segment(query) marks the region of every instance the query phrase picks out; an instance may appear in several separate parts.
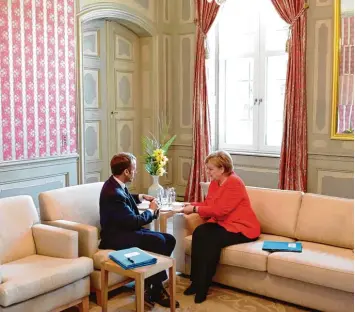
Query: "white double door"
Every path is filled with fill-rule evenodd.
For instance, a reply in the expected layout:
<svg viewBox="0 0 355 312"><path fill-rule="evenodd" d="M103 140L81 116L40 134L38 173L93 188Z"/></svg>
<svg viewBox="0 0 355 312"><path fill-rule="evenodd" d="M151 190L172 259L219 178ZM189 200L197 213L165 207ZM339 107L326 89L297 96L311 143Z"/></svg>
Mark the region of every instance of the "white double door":
<svg viewBox="0 0 355 312"><path fill-rule="evenodd" d="M140 88L141 84L140 71L140 41L136 34L115 22L99 20L83 25L83 90L84 136L83 141L84 153L84 182L87 183L106 180L110 175L110 158L119 152L130 152L137 156L141 155L141 101ZM132 183L132 189L140 189L140 185ZM141 165L137 160L138 171Z"/></svg>

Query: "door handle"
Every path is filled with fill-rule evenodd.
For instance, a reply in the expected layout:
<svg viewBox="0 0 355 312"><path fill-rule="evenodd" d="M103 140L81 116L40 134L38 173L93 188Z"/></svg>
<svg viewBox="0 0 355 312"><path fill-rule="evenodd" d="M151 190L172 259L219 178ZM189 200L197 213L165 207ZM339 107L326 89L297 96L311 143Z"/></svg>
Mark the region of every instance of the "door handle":
<svg viewBox="0 0 355 312"><path fill-rule="evenodd" d="M260 105L262 103L263 99L261 98L260 97L258 105Z"/></svg>
<svg viewBox="0 0 355 312"><path fill-rule="evenodd" d="M111 111L111 115L114 115L120 113L117 111Z"/></svg>

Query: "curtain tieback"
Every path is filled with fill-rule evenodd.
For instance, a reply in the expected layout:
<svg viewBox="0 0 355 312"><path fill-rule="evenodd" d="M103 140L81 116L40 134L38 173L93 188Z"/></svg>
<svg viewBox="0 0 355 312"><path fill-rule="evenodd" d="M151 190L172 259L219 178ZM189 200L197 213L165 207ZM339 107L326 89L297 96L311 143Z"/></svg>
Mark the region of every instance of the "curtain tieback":
<svg viewBox="0 0 355 312"><path fill-rule="evenodd" d="M288 38L286 42L286 52L289 52L291 36L292 34L292 29L294 25L297 21L305 12L309 7L309 4L305 2L303 6L303 7L298 14L294 17L289 26Z"/></svg>
<svg viewBox="0 0 355 312"><path fill-rule="evenodd" d="M205 57L205 59L208 59L210 56L210 51L208 43L207 35L203 30L200 23L199 22L197 18L193 20L196 26L199 30L203 37L204 41Z"/></svg>

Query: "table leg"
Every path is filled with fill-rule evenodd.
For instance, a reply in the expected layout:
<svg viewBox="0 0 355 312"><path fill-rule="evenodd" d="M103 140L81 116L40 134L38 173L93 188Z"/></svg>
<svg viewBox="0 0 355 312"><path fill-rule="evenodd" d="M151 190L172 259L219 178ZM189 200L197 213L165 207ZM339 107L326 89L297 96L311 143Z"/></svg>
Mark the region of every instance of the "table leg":
<svg viewBox="0 0 355 312"><path fill-rule="evenodd" d="M170 311L175 312L176 291L176 274L175 261L174 259L173 264L169 269L169 283L170 301Z"/></svg>
<svg viewBox="0 0 355 312"><path fill-rule="evenodd" d="M161 216L160 219L160 232L167 233L167 218L166 218L163 216Z"/></svg>
<svg viewBox="0 0 355 312"><path fill-rule="evenodd" d="M154 222L154 231L159 232L160 230L160 216L159 219L155 219Z"/></svg>
<svg viewBox="0 0 355 312"><path fill-rule="evenodd" d="M105 270L104 264L102 264L103 266L101 269L101 293L102 299L101 297L102 307L102 312L107 312L108 298L108 272L109 271Z"/></svg>
<svg viewBox="0 0 355 312"><path fill-rule="evenodd" d="M144 280L143 276L140 276L135 279L135 285L136 303L136 311L139 312L144 312Z"/></svg>

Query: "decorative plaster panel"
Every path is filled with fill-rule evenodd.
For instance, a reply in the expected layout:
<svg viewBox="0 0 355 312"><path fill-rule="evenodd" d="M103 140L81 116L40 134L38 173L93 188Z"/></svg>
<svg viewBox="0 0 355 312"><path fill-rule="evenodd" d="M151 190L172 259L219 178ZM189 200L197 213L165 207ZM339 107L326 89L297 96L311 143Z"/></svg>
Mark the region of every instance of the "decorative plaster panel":
<svg viewBox="0 0 355 312"><path fill-rule="evenodd" d="M85 125L85 157L87 161L94 160L99 160L100 158L100 131L101 125L99 121L93 121L91 122L86 122Z"/></svg>
<svg viewBox="0 0 355 312"><path fill-rule="evenodd" d="M87 31L83 33L83 52L84 56L94 56L98 57L99 55L99 43L100 41L99 36L99 32L98 30L96 31Z"/></svg>
<svg viewBox="0 0 355 312"><path fill-rule="evenodd" d="M165 115L168 119L168 120L172 117L170 111L171 113L172 105L172 57L171 36L169 35L163 35L163 70L164 74L163 85L164 101L163 103L165 107Z"/></svg>
<svg viewBox="0 0 355 312"><path fill-rule="evenodd" d="M315 140L312 142L312 146L316 148L326 148L327 146L327 142L323 140Z"/></svg>
<svg viewBox="0 0 355 312"><path fill-rule="evenodd" d="M329 134L329 128L331 97L331 63L332 65L330 48L331 46L330 41L332 25L330 19L326 20L320 20L316 21L315 26L314 72L313 79L314 86L313 105L313 134Z"/></svg>
<svg viewBox="0 0 355 312"><path fill-rule="evenodd" d="M179 43L180 43L179 75L180 95L180 128L192 128L192 109L193 87L193 67L194 59L193 52L194 34L190 34L188 35L180 35Z"/></svg>
<svg viewBox="0 0 355 312"><path fill-rule="evenodd" d="M318 186L317 193L321 194L325 194L330 196L334 196L348 198L353 198L354 192L354 172L345 172L339 171L325 170L319 169L321 170L317 170L318 179L317 188Z"/></svg>
<svg viewBox="0 0 355 312"><path fill-rule="evenodd" d="M93 173L86 174L85 181L85 183L91 183L100 182L101 180L101 173L99 172L91 172Z"/></svg>
<svg viewBox="0 0 355 312"><path fill-rule="evenodd" d="M133 149L134 127L134 121L132 120L120 119L116 119L115 121L116 137L117 140L116 145L116 151L119 152L125 152L134 153Z"/></svg>
<svg viewBox="0 0 355 312"><path fill-rule="evenodd" d="M133 99L132 86L133 74L131 73L122 72L116 71L116 108L133 108Z"/></svg>
<svg viewBox="0 0 355 312"><path fill-rule="evenodd" d="M21 159L21 160L67 154L76 152L75 77L74 0L54 0L52 1L1 1L0 10L0 51L1 55L0 106L0 142L2 147L0 151L0 160L7 161ZM68 135L65 146L60 146L60 138L64 135Z"/></svg>
<svg viewBox="0 0 355 312"><path fill-rule="evenodd" d="M83 91L84 107L87 108L99 108L100 91L99 74L99 70L93 69L84 69L83 78Z"/></svg>
<svg viewBox="0 0 355 312"><path fill-rule="evenodd" d="M132 44L128 40L121 36L116 34L115 37L115 59L121 59L128 60L132 60L133 55L134 53Z"/></svg>
<svg viewBox="0 0 355 312"><path fill-rule="evenodd" d="M181 186L185 186L187 185L190 172L191 164L191 158L178 156L178 175L177 184Z"/></svg>
<svg viewBox="0 0 355 312"><path fill-rule="evenodd" d="M354 150L354 142L352 141L353 142L348 141L344 141L343 143L342 141L341 147L342 149L349 150Z"/></svg>
<svg viewBox="0 0 355 312"><path fill-rule="evenodd" d="M332 5L333 1L336 1L334 0L317 0L316 3L316 5L317 7L322 6L328 6Z"/></svg>
<svg viewBox="0 0 355 312"><path fill-rule="evenodd" d="M169 5L171 0L164 0L163 5L163 20L165 23L169 23L170 21L170 7Z"/></svg>
<svg viewBox="0 0 355 312"><path fill-rule="evenodd" d="M150 83L151 79L150 78L150 71L143 71L142 74L142 97L143 107L149 109L147 108L151 108L151 93L150 95L151 90Z"/></svg>
<svg viewBox="0 0 355 312"><path fill-rule="evenodd" d="M184 24L187 23L192 23L194 18L193 0L181 0L179 1L180 11L180 23Z"/></svg>

